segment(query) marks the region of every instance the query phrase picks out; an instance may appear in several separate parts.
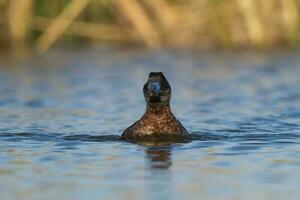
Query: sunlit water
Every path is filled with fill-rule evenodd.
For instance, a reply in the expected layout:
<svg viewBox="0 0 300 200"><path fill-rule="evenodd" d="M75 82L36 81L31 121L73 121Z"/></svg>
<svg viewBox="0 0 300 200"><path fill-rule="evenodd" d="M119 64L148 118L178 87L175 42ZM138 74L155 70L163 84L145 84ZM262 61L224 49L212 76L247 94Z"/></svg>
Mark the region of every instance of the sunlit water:
<svg viewBox="0 0 300 200"><path fill-rule="evenodd" d="M231 199L299 199L300 191L300 53L294 52L251 53L189 52L164 51L150 52L138 50L117 50L109 49L65 50L55 51L42 56L38 56L19 62L2 61L0 65L0 199L23 199L28 200L45 199ZM191 140L180 143L154 145L129 143L118 140L123 129L130 125L143 114L145 107L142 91L142 87L150 71L163 71L171 84L173 96L171 101L173 112L193 135Z"/></svg>

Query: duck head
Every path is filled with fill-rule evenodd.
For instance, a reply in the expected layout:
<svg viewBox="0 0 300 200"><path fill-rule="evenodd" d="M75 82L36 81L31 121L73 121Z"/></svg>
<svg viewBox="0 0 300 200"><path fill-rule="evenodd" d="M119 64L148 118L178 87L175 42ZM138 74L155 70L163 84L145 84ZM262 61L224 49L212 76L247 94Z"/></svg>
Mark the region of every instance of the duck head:
<svg viewBox="0 0 300 200"><path fill-rule="evenodd" d="M151 72L149 75L148 81L145 84L143 88L143 91L145 99L147 103L148 104L160 104L169 105L171 96L171 88L168 82L162 72Z"/></svg>

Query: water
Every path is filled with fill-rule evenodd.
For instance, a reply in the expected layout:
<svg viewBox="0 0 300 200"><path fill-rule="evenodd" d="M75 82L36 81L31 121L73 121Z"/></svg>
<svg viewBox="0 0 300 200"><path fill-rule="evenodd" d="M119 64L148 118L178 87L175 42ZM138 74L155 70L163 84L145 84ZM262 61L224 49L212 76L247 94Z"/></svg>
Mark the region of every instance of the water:
<svg viewBox="0 0 300 200"><path fill-rule="evenodd" d="M300 195L300 89L300 60L299 53L286 51L266 53L242 52L182 52L167 50L152 52L137 50L121 50L109 48L78 50L57 50L42 56L36 56L20 62L10 62L2 58L0 72L0 190L1 200L12 199L70 199L74 200L79 199L298 199ZM150 71L163 71L171 84L173 93L172 100L172 108L174 113L192 134L191 138L187 141L170 144L132 144L117 139L123 129L130 125L143 114L145 107L142 91L142 87Z"/></svg>

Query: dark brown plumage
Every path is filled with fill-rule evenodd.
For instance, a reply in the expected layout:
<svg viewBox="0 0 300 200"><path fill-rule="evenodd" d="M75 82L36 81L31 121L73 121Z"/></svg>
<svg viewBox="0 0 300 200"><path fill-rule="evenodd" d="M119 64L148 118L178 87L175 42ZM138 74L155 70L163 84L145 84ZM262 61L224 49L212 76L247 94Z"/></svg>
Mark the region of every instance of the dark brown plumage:
<svg viewBox="0 0 300 200"><path fill-rule="evenodd" d="M171 138L175 138L184 137L188 135L187 131L176 118L172 113L170 106L171 88L168 82L164 76L162 72L150 72L148 80L145 84L143 90L144 96L147 104L146 111L142 118L126 129L124 131L120 139L131 140L148 140L160 138L162 139Z"/></svg>

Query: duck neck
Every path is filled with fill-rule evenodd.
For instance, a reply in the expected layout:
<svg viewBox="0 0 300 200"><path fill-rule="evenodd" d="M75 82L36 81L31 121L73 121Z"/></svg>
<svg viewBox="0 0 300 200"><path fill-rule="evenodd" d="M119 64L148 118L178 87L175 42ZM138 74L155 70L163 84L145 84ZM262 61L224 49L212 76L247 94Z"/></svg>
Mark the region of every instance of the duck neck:
<svg viewBox="0 0 300 200"><path fill-rule="evenodd" d="M165 103L148 103L146 109L146 113L150 113L157 114L164 112L171 112L170 104L168 103L169 104Z"/></svg>

